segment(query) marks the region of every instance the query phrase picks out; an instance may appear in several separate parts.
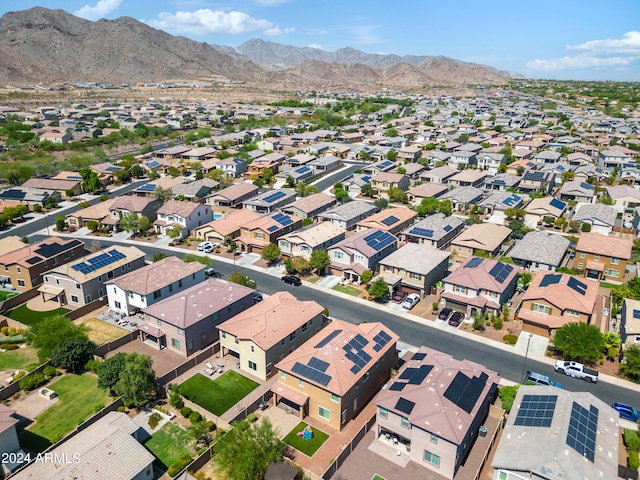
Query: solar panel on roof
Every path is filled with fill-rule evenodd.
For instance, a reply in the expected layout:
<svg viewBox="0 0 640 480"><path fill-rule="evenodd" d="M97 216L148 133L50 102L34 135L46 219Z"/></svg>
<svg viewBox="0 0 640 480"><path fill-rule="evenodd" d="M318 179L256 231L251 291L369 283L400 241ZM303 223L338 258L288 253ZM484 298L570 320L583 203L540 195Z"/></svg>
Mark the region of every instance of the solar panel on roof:
<svg viewBox="0 0 640 480"><path fill-rule="evenodd" d="M381 223L382 223L387 226L390 226L399 221L400 220L396 217L392 215L382 220Z"/></svg>
<svg viewBox="0 0 640 480"><path fill-rule="evenodd" d="M409 367L404 370L404 372L398 377L401 379L407 380L411 378L418 369L419 368L413 368Z"/></svg>
<svg viewBox="0 0 640 480"><path fill-rule="evenodd" d="M411 358L411 360L417 360L419 361L424 359L427 355L426 353L422 353L416 352Z"/></svg>
<svg viewBox="0 0 640 480"><path fill-rule="evenodd" d="M408 382L408 384L415 385L420 385L429 374L433 367L432 365L421 365L417 370L411 377Z"/></svg>
<svg viewBox="0 0 640 480"><path fill-rule="evenodd" d="M585 283L581 282L574 277L570 277L567 283L568 286L578 293L584 296L588 287Z"/></svg>
<svg viewBox="0 0 640 480"><path fill-rule="evenodd" d="M498 262L494 266L490 271L489 274L495 278L498 273L502 271L503 266L504 265Z"/></svg>
<svg viewBox="0 0 640 480"><path fill-rule="evenodd" d="M72 247L76 246L81 242L78 240L74 240L68 244L61 244L57 243L45 244L40 245L34 252L36 254L41 256L45 258L50 258L63 252L67 250Z"/></svg>
<svg viewBox="0 0 640 480"><path fill-rule="evenodd" d="M279 229L278 228L278 227L274 225L275 226L271 226L266 229L270 232L273 232Z"/></svg>
<svg viewBox="0 0 640 480"><path fill-rule="evenodd" d="M286 192L278 191L267 196L262 200L267 203L271 203L284 197L288 194L284 193Z"/></svg>
<svg viewBox="0 0 640 480"><path fill-rule="evenodd" d="M308 361L308 365L313 368L314 368L323 372L327 372L326 371L329 366L329 363L326 362L315 357L310 357L312 358Z"/></svg>
<svg viewBox="0 0 640 480"><path fill-rule="evenodd" d="M22 199L26 196L26 192L25 192L21 190L14 189L10 189L4 191L0 193L0 198L13 199Z"/></svg>
<svg viewBox="0 0 640 480"><path fill-rule="evenodd" d="M292 372L297 374L321 385L326 386L331 380L331 376L321 371L299 362L296 362L292 368Z"/></svg>
<svg viewBox="0 0 640 480"><path fill-rule="evenodd" d="M365 237L364 238L365 242L372 248L377 251L379 251L396 241L394 236L388 232L382 231L375 231L375 232Z"/></svg>
<svg viewBox="0 0 640 480"><path fill-rule="evenodd" d="M560 274L546 274L543 278L540 284L541 287L545 287L551 285L558 284L563 276Z"/></svg>
<svg viewBox="0 0 640 480"><path fill-rule="evenodd" d="M587 183L583 182L581 182L580 185L580 187L586 190L593 190L594 188L595 187Z"/></svg>
<svg viewBox="0 0 640 480"><path fill-rule="evenodd" d="M483 372L479 377L467 377L463 372L458 372L444 394L446 398L466 412L470 414L486 384L488 378L487 374Z"/></svg>
<svg viewBox="0 0 640 480"><path fill-rule="evenodd" d="M406 385L406 383L398 382L394 382L389 388L389 390L396 391L401 391Z"/></svg>
<svg viewBox="0 0 640 480"><path fill-rule="evenodd" d="M554 198L550 201L550 206L562 210L566 207L566 203Z"/></svg>
<svg viewBox="0 0 640 480"><path fill-rule="evenodd" d="M401 397L402 398L399 398L395 406L395 410L397 410L408 415L410 415L414 407L415 407L415 403Z"/></svg>
<svg viewBox="0 0 640 480"><path fill-rule="evenodd" d="M599 410L595 406L591 405L589 410L574 401L573 403L567 435L566 444L588 460L593 463L595 459L595 454L597 431L597 427Z"/></svg>
<svg viewBox="0 0 640 480"><path fill-rule="evenodd" d="M640 319L640 310L635 310L634 308L633 313L633 318L638 319Z"/></svg>
<svg viewBox="0 0 640 480"><path fill-rule="evenodd" d="M26 262L31 265L33 265L41 261L41 259L37 257L32 257L28 259L27 258Z"/></svg>
<svg viewBox="0 0 640 480"><path fill-rule="evenodd" d="M482 262L484 258L477 257L473 257L463 266L466 268L475 268L479 266Z"/></svg>
<svg viewBox="0 0 640 480"><path fill-rule="evenodd" d="M557 395L524 395L515 420L513 425L520 426L548 427L551 425L557 400Z"/></svg>
<svg viewBox="0 0 640 480"><path fill-rule="evenodd" d="M295 170L296 173L305 173L311 171L309 168L309 167L304 166Z"/></svg>
<svg viewBox="0 0 640 480"><path fill-rule="evenodd" d="M453 227L450 225L445 225L443 228L443 229L445 232L449 232Z"/></svg>
<svg viewBox="0 0 640 480"><path fill-rule="evenodd" d="M316 349L321 348L325 346L338 335L343 332L339 329L333 331L317 344L315 346Z"/></svg>
<svg viewBox="0 0 640 480"><path fill-rule="evenodd" d="M409 232L409 234L417 235L430 238L433 236L433 230L425 229L417 227L413 227Z"/></svg>
<svg viewBox="0 0 640 480"><path fill-rule="evenodd" d="M124 254L114 249L107 252L78 263L71 266L72 269L86 275L87 274L106 266L126 257Z"/></svg>

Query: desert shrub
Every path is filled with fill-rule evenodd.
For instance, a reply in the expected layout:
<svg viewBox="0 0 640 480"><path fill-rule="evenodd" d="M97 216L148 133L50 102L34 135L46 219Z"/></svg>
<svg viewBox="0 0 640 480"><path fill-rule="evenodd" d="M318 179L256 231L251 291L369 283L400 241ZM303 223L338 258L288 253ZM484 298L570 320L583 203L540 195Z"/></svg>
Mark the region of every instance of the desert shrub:
<svg viewBox="0 0 640 480"><path fill-rule="evenodd" d="M196 412L192 412L189 416L189 420L192 425L197 423L201 420L201 416L200 413Z"/></svg>
<svg viewBox="0 0 640 480"><path fill-rule="evenodd" d="M151 429L155 429L158 425L162 417L157 413L153 413L149 418L148 422L149 426Z"/></svg>
<svg viewBox="0 0 640 480"><path fill-rule="evenodd" d="M33 390L45 384L47 381L44 374L39 372L40 373L35 373L20 379L19 383L19 387L26 392Z"/></svg>
<svg viewBox="0 0 640 480"><path fill-rule="evenodd" d="M8 336L9 327L8 326L4 326L0 328L0 332L5 336Z"/></svg>
<svg viewBox="0 0 640 480"><path fill-rule="evenodd" d="M514 385L510 386L506 386L498 389L498 394L502 402L502 407L508 414L511 409L516 395L518 391L519 385Z"/></svg>
<svg viewBox="0 0 640 480"><path fill-rule="evenodd" d="M192 412L192 409L186 406L184 408L183 406L180 410L181 415L185 418L189 418Z"/></svg>
<svg viewBox="0 0 640 480"><path fill-rule="evenodd" d="M42 373L45 374L43 375L49 379L59 375L60 373L56 368L51 365L48 365L43 369Z"/></svg>
<svg viewBox="0 0 640 480"><path fill-rule="evenodd" d="M214 422L212 421L208 421L206 424L207 427L210 432L215 430L216 428L216 426Z"/></svg>
<svg viewBox="0 0 640 480"><path fill-rule="evenodd" d="M640 437L637 430L628 429L624 429L624 444L631 450L640 451Z"/></svg>
<svg viewBox="0 0 640 480"><path fill-rule="evenodd" d="M189 464L192 460L192 458L189 454L185 454L170 466L167 472L171 477L174 477Z"/></svg>
<svg viewBox="0 0 640 480"><path fill-rule="evenodd" d="M629 450L628 455L628 467L633 470L637 470L640 466L640 462L639 453L637 450Z"/></svg>
<svg viewBox="0 0 640 480"><path fill-rule="evenodd" d="M118 407L117 411L123 413L127 410L126 409L124 406L119 406L121 407Z"/></svg>
<svg viewBox="0 0 640 480"><path fill-rule="evenodd" d="M10 329L9 327L9 331L7 336L11 337L16 336L17 330L15 328L11 327Z"/></svg>
<svg viewBox="0 0 640 480"><path fill-rule="evenodd" d="M257 421L257 416L253 413L251 413L247 416L247 420L252 423L256 421Z"/></svg>
<svg viewBox="0 0 640 480"><path fill-rule="evenodd" d="M515 335L510 334L503 336L503 342L509 345L515 345L517 342L518 337Z"/></svg>
<svg viewBox="0 0 640 480"><path fill-rule="evenodd" d="M19 345L14 343L8 343L6 344L0 344L0 348L1 348L5 350L17 350L19 347Z"/></svg>

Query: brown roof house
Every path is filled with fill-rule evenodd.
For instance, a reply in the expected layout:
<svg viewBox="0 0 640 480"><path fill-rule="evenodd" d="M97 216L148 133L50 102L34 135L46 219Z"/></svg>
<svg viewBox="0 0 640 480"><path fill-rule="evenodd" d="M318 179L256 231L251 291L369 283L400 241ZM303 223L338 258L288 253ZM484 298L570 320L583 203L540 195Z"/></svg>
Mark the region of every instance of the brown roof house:
<svg viewBox="0 0 640 480"><path fill-rule="evenodd" d="M99 202L94 205L81 209L66 215L66 220L70 229L78 229L86 226L87 222L94 221L100 222L107 217L110 216L110 208L117 199L109 199L103 202Z"/></svg>
<svg viewBox="0 0 640 480"><path fill-rule="evenodd" d="M243 224L241 228L241 234L236 240L240 252L244 252L249 253L253 252L260 253L264 247L272 243L277 243L277 239L286 234L298 229L302 226L302 218L278 212L274 212L249 221Z"/></svg>
<svg viewBox="0 0 640 480"><path fill-rule="evenodd" d="M598 280L610 280L623 282L627 263L631 256L631 252L633 245L633 240L629 238L623 238L604 235L603 234L591 232L581 234L577 243L574 261L574 268L583 273L585 277Z"/></svg>
<svg viewBox="0 0 640 480"><path fill-rule="evenodd" d="M320 223L309 225L298 230L282 236L278 238L278 245L283 255L291 257L302 257L309 260L313 252L317 250L326 250L338 242L342 241L345 237L346 231L340 227L329 222L320 222Z"/></svg>
<svg viewBox="0 0 640 480"><path fill-rule="evenodd" d="M221 218L216 219L193 230L192 235L196 238L200 238L207 241L213 241L222 244L226 237L234 239L241 235L241 226L246 223L261 217L261 214L247 209L241 209L232 212Z"/></svg>
<svg viewBox="0 0 640 480"><path fill-rule="evenodd" d="M270 388L274 394L274 403L282 402L299 407L301 420L308 415L338 432L362 410L390 377L391 369L397 367L396 343L399 337L381 323L375 322L356 325L340 320L334 320L275 366L280 371L278 381Z"/></svg>
<svg viewBox="0 0 640 480"><path fill-rule="evenodd" d="M423 199L432 197L437 198L448 191L448 187L444 184L436 183L424 183L414 187L407 191L408 198L410 203L414 205L420 204Z"/></svg>
<svg viewBox="0 0 640 480"><path fill-rule="evenodd" d="M240 368L250 374L264 380L275 373L275 365L304 343L322 328L327 319L323 314L324 307L313 301L300 301L288 292L278 292L218 325L217 327L220 333L220 344L223 355L231 352L240 359Z"/></svg>
<svg viewBox="0 0 640 480"><path fill-rule="evenodd" d="M303 218L313 218L317 215L326 210L333 207L337 202L335 197L322 193L316 193L302 198L281 208L281 210L285 213Z"/></svg>
<svg viewBox="0 0 640 480"><path fill-rule="evenodd" d="M156 213L162 205L162 201L148 197L127 195L116 198L109 208L110 216L103 218L101 222L103 226L107 226L115 232L119 230L120 220L125 216L134 213L140 216L146 216L152 223L156 218Z"/></svg>
<svg viewBox="0 0 640 480"><path fill-rule="evenodd" d="M145 323L137 327L141 333L141 340L156 342L158 349L169 348L185 356L191 355L207 347L218 340L217 325L246 310L254 304L254 290L234 283L216 279L209 279L182 290L143 309Z"/></svg>
<svg viewBox="0 0 640 480"><path fill-rule="evenodd" d="M409 178L404 174L385 172L381 172L371 178L371 186L377 191L379 196L384 197L388 196L388 191L392 188L396 188L406 192L409 188Z"/></svg>
<svg viewBox="0 0 640 480"><path fill-rule="evenodd" d="M508 301L515 292L518 278L519 267L490 259L477 257L472 257L444 278L442 297L445 301L446 306L454 310L464 312L468 317L476 313L482 313L499 314L502 305Z"/></svg>
<svg viewBox="0 0 640 480"><path fill-rule="evenodd" d="M399 207L382 210L373 215L362 220L356 224L356 231L360 231L372 228L387 231L393 234L397 234L404 229L411 225L415 220L417 213L409 208L403 207Z"/></svg>
<svg viewBox="0 0 640 480"><path fill-rule="evenodd" d="M174 200L170 200L157 210L157 218L154 223L155 230L159 233L165 235L177 225L180 227L180 236L177 238L184 238L189 235L189 231L208 223L213 220L213 214L210 206L192 202L185 202Z"/></svg>
<svg viewBox="0 0 640 480"><path fill-rule="evenodd" d="M460 234L464 228L465 222L458 217L452 216L447 216L443 213L438 213L428 216L401 232L400 239L405 242L421 244L440 249L448 247L453 238Z"/></svg>
<svg viewBox="0 0 640 480"><path fill-rule="evenodd" d="M206 205L233 207L241 207L244 201L257 195L259 188L251 183L241 182L230 186L211 195L206 198Z"/></svg>
<svg viewBox="0 0 640 480"><path fill-rule="evenodd" d="M483 251L492 256L499 254L501 246L509 237L513 231L507 227L490 223L482 223L472 225L458 236L451 243L453 249L457 250L458 254L464 256L469 256L473 255L478 251Z"/></svg>
<svg viewBox="0 0 640 480"><path fill-rule="evenodd" d="M523 329L539 335L550 336L552 332L568 323L575 322L581 322L590 323L598 294L599 282L595 280L587 279L566 274L554 273L546 271L539 271L534 277L529 287L523 297L518 317L523 321Z"/></svg>
<svg viewBox="0 0 640 480"><path fill-rule="evenodd" d="M391 384L376 398L377 412L377 438L398 440L397 450L406 449L412 461L438 474L438 478L453 479L460 468L465 462L487 418L498 391L499 374L480 364L465 360L457 360L450 355L422 346L401 368Z"/></svg>

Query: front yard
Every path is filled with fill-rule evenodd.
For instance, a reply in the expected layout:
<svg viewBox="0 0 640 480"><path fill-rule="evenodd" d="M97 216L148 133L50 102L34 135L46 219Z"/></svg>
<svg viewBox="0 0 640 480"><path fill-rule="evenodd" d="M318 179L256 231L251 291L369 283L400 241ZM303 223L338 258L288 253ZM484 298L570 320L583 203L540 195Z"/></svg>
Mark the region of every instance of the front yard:
<svg viewBox="0 0 640 480"><path fill-rule="evenodd" d="M144 445L156 458L159 466L162 470L166 470L176 461L181 457L186 454L194 456L194 452L187 446L193 443L186 431L173 422L169 422L152 435Z"/></svg>
<svg viewBox="0 0 640 480"><path fill-rule="evenodd" d="M25 304L16 308L5 314L8 317L29 326L32 326L39 323L46 318L58 315L63 315L69 312L69 309L59 308L48 311L36 311L29 309Z"/></svg>
<svg viewBox="0 0 640 480"><path fill-rule="evenodd" d="M324 443L329 437L329 435L311 426L312 434L312 438L309 440L304 440L304 436L297 434L302 431L309 425L305 422L301 422L282 440L287 444L299 451L310 457L312 457L316 452Z"/></svg>
<svg viewBox="0 0 640 480"><path fill-rule="evenodd" d="M340 285L338 284L333 287L333 290L350 295L358 297L362 292L363 291L355 287L347 285L346 286Z"/></svg>
<svg viewBox="0 0 640 480"><path fill-rule="evenodd" d="M189 400L204 408L215 415L220 416L252 391L260 385L258 383L233 371L227 371L215 380L212 380L199 373L195 375L180 385L179 390L180 394Z"/></svg>

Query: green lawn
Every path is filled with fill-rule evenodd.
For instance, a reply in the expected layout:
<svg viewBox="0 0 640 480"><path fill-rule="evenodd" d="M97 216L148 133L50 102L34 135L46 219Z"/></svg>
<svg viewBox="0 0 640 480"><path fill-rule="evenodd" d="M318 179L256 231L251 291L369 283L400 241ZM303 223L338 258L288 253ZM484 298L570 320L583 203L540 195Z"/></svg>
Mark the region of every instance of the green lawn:
<svg viewBox="0 0 640 480"><path fill-rule="evenodd" d="M612 289L619 286L619 285L612 284L607 282L600 282L600 287L605 288Z"/></svg>
<svg viewBox="0 0 640 480"><path fill-rule="evenodd" d="M152 435L150 439L145 443L145 447L155 456L160 466L166 469L183 455L186 454L195 455L187 446L192 443L186 431L173 422L169 422Z"/></svg>
<svg viewBox="0 0 640 480"><path fill-rule="evenodd" d="M17 295L18 294L14 292L0 291L0 302L2 302Z"/></svg>
<svg viewBox="0 0 640 480"><path fill-rule="evenodd" d="M385 478L380 476L376 474L372 477L372 480L385 480Z"/></svg>
<svg viewBox="0 0 640 480"><path fill-rule="evenodd" d="M335 285L333 288L333 290L357 297L358 296L363 292L359 289L351 286Z"/></svg>
<svg viewBox="0 0 640 480"><path fill-rule="evenodd" d="M313 427L312 428L313 435L311 440L305 441L303 436L298 436L297 433L303 431L308 424L304 422L300 422L284 439L284 442L299 451L310 457L312 457L329 437L329 435Z"/></svg>
<svg viewBox="0 0 640 480"><path fill-rule="evenodd" d="M68 313L71 310L63 308L59 308L45 312L34 311L29 309L25 304L12 310L5 315L24 324L31 326L41 322L45 318Z"/></svg>
<svg viewBox="0 0 640 480"><path fill-rule="evenodd" d="M0 371L6 370L23 369L28 365L32 363L38 363L38 358L36 352L33 348L26 347L10 351L6 351L0 354Z"/></svg>
<svg viewBox="0 0 640 480"><path fill-rule="evenodd" d="M220 416L239 401L260 385L258 383L235 372L230 370L223 374L215 380L212 380L199 373L195 375L180 385L180 392L184 397L202 407L217 416Z"/></svg>
<svg viewBox="0 0 640 480"><path fill-rule="evenodd" d="M105 405L109 403L109 398L105 392L97 387L97 378L86 374L82 375L67 375L48 385L47 388L54 389L60 400L35 418L36 424L28 430L33 434L44 438L53 443L67 434L89 417L94 414L94 407L101 403Z"/></svg>

